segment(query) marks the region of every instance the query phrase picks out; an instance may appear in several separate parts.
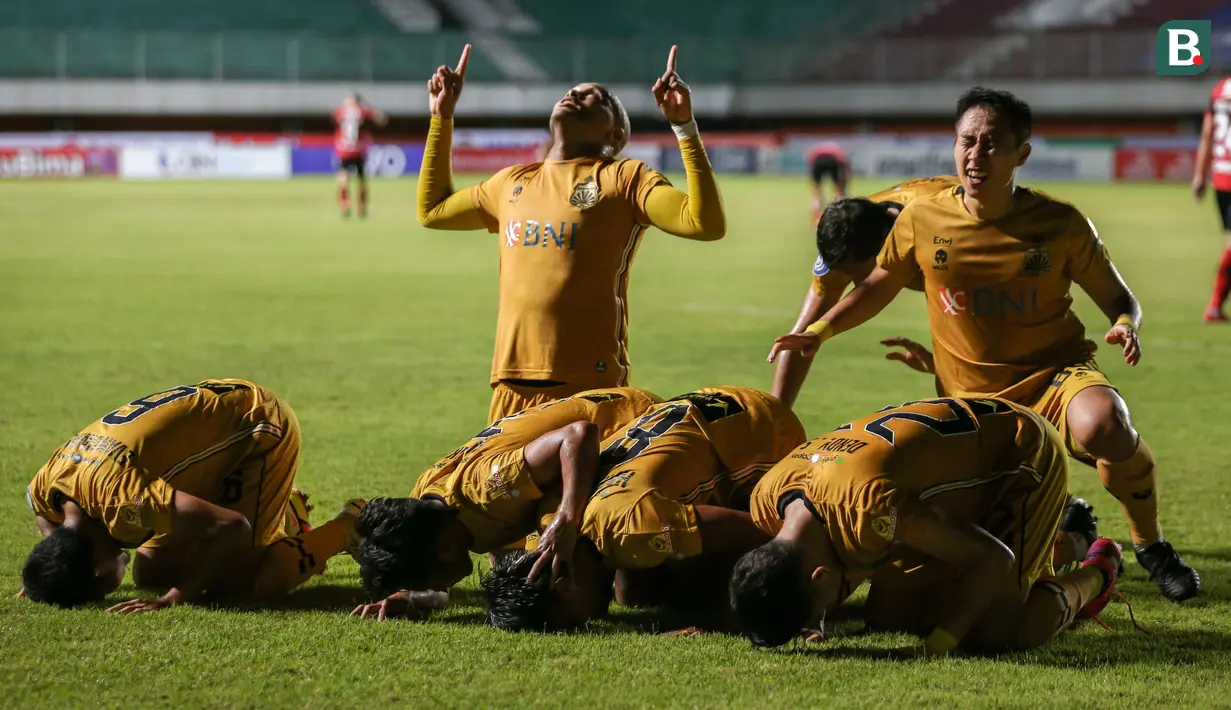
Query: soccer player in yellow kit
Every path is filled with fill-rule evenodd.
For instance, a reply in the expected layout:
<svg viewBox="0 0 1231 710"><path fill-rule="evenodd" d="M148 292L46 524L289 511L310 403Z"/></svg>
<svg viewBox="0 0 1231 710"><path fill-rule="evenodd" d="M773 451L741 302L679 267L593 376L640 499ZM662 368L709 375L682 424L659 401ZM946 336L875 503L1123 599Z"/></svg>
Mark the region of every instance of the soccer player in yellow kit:
<svg viewBox="0 0 1231 710"><path fill-rule="evenodd" d="M960 183L955 176L938 176L910 180L866 197L837 200L826 207L819 220L816 235L818 255L812 270L812 283L791 333L802 333L837 303L851 286L860 284L876 265L876 258L900 211L916 198L949 189ZM811 367L812 359L792 352L783 352L776 365L771 393L792 408ZM907 286L922 291L922 280Z"/></svg>
<svg viewBox="0 0 1231 710"><path fill-rule="evenodd" d="M655 394L633 388L614 388L589 391L545 403L501 419L429 468L418 478L409 498L378 498L370 500L355 525L361 541L354 553L365 588L379 602L358 606L352 615L381 619L401 614L411 604L410 591L448 590L472 571L471 552L488 553L507 546L535 531L544 500L549 501L556 520L540 541L547 554L543 564L561 567L569 563L585 503L594 485L600 441L623 427L661 400Z"/></svg>
<svg viewBox="0 0 1231 710"><path fill-rule="evenodd" d="M300 433L297 419L289 406L266 388L243 380L225 379L180 386L140 398L101 417L60 447L29 484L26 495L44 539L32 551L23 570L23 594L32 599L68 607L101 599L121 583L128 556L121 548L137 548L132 577L138 586L171 586L170 591L156 598L136 600L113 606L111 612L151 611L194 600L205 590L240 596L267 597L288 592L325 568L326 559L342 551L353 536L353 523L363 501L351 500L336 519L314 529L308 525L305 496L292 488L298 461Z"/></svg>
<svg viewBox="0 0 1231 710"><path fill-rule="evenodd" d="M1032 115L1029 106L1008 92L974 88L959 100L954 151L961 186L914 201L901 212L872 272L864 282L804 332L780 337L771 351L771 361L779 350L788 349L811 355L828 338L864 323L883 309L911 279L923 274L934 347L937 384L949 396L997 396L1032 407L1059 428L1072 456L1095 463L1104 487L1119 501L1127 517L1137 559L1169 600L1180 602L1200 593L1200 577L1163 537L1159 522L1155 464L1153 453L1132 425L1127 405L1093 361L1095 346L1071 308L1070 286L1075 282L1085 290L1112 324L1104 340L1121 346L1126 363L1135 366L1140 358L1141 307L1116 270L1091 222L1070 204L1014 184L1015 170L1029 158Z"/></svg>
<svg viewBox="0 0 1231 710"><path fill-rule="evenodd" d="M537 404L588 389L626 386L629 382L627 287L630 268L645 232L651 225L676 236L709 241L725 235L725 218L717 183L693 121L689 89L675 72L676 48L672 48L665 73L653 87L654 97L678 137L688 184L688 194L673 188L666 178L640 161L617 158L629 138L629 119L619 99L602 85L588 83L573 87L555 106L550 118L552 144L544 162L509 167L470 189L454 191L450 163L454 108L461 93L469 46L455 70L442 66L428 83L432 116L418 187L419 223L437 230L485 230L500 235L500 294L495 352L490 380L493 391L489 422Z"/></svg>
<svg viewBox="0 0 1231 710"><path fill-rule="evenodd" d="M1029 409L1002 400L941 398L891 407L842 426L798 448L763 477L752 494L751 512L756 525L775 540L747 554L735 565L730 586L732 604L747 634L756 645L777 646L820 624L826 611L844 601L851 591L850 581L872 574L866 614L871 625L899 630L923 627L925 654L941 655L961 645L978 650L1028 649L1045 643L1074 621L1100 612L1114 591L1120 548L1107 539L1097 540L1081 569L1057 579L1052 568L1052 544L1067 496L1068 472L1065 448L1051 424Z"/></svg>
<svg viewBox="0 0 1231 710"><path fill-rule="evenodd" d="M803 427L790 409L767 393L740 387L715 387L686 394L650 408L635 424L604 441L599 463L602 474L585 508L574 567L566 577L533 574L541 564L542 548L525 555L502 558L482 582L492 625L509 630L570 629L605 611L610 602L615 571L647 569L681 559L743 552L764 540L744 510L753 485L775 463L806 439ZM540 525L555 525L551 514Z"/></svg>

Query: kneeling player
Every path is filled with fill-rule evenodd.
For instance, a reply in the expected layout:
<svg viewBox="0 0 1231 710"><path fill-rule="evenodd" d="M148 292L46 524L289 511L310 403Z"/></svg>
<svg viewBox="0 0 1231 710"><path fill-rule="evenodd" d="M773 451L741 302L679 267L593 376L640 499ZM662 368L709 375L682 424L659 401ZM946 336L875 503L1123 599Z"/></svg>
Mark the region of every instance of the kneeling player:
<svg viewBox="0 0 1231 710"><path fill-rule="evenodd" d="M601 439L620 429L660 400L656 395L633 387L589 391L534 407L499 420L421 474L409 498L371 500L355 525L362 541L355 553L365 588L379 602L358 607L352 615L384 618L407 609L408 591L447 590L473 571L470 553L488 553L504 548L536 530L538 505L545 495L556 496L561 513L555 526L545 536L545 548L568 559L585 502L593 485Z"/></svg>
<svg viewBox="0 0 1231 710"><path fill-rule="evenodd" d="M70 607L102 599L121 583L128 558L122 547L138 547L132 576L136 585L173 587L159 598L127 601L110 609L122 612L151 611L196 599L204 590L233 596L266 597L286 593L324 569L326 560L345 548L362 501L352 501L336 519L312 530L307 522L306 496L293 489L301 432L292 409L265 388L242 380L227 379L177 387L138 399L102 417L60 447L27 487L27 498L44 539L33 548L23 569L23 593L33 600Z"/></svg>
<svg viewBox="0 0 1231 710"><path fill-rule="evenodd" d="M910 403L856 420L799 448L764 477L753 493L752 514L758 526L776 539L739 560L731 580L731 602L748 636L756 645L779 646L813 626L849 593L848 576L874 571L868 613L911 602L907 584L888 579L884 588L876 589L885 564L896 562L918 575L944 583L947 593L935 598L941 606L927 610L924 652L943 655L960 644L974 649L1022 649L1044 644L1076 618L1101 611L1114 589L1120 553L1115 542L1100 540L1093 546L1082 569L1059 578L1052 578L1053 541L1067 496L1068 476L1066 450L1056 431L1041 416L1003 400L946 398ZM870 620L882 627L903 628L882 618ZM876 603L875 593L896 603ZM922 571L908 561L923 560Z"/></svg>
<svg viewBox="0 0 1231 710"><path fill-rule="evenodd" d="M730 557L765 541L744 509L753 484L775 463L806 438L803 428L791 410L770 395L742 387L708 388L667 401L649 410L636 424L604 442L600 465L603 475L585 508L573 568L550 570L541 552L503 558L482 581L491 624L507 630L557 630L573 628L605 612L611 600L615 570L642 570L703 555L712 560ZM677 590L658 590L651 598L680 597ZM689 589L696 599L706 596L703 589ZM692 579L695 588L704 581Z"/></svg>
<svg viewBox="0 0 1231 710"><path fill-rule="evenodd" d="M818 256L813 268L812 285L805 298L792 333L802 332L837 304L849 287L859 285L875 267L876 257L890 232L900 211L916 198L937 193L958 184L957 177L939 176L911 180L863 198L839 199L826 207L820 217L816 233ZM793 406L813 361L796 353L782 353L775 371L772 393L787 404ZM922 290L922 281L909 286L916 290Z"/></svg>

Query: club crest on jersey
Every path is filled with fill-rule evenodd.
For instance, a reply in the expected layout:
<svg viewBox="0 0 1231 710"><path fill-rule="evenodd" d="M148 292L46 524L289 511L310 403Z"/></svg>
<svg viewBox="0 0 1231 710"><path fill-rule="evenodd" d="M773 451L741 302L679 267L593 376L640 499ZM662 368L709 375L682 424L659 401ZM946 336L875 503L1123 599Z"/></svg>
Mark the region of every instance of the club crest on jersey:
<svg viewBox="0 0 1231 710"><path fill-rule="evenodd" d="M1026 276L1035 277L1045 274L1051 269L1051 261L1049 251L1045 245L1035 245L1027 248L1024 255L1023 266L1023 271Z"/></svg>
<svg viewBox="0 0 1231 710"><path fill-rule="evenodd" d="M829 271L829 267L822 256L818 255L813 267L813 275L819 277L825 276Z"/></svg>
<svg viewBox="0 0 1231 710"><path fill-rule="evenodd" d="M891 509L890 515L877 517L872 520L872 526L875 533L891 543L894 539L894 536L896 531L897 515L896 509Z"/></svg>
<svg viewBox="0 0 1231 710"><path fill-rule="evenodd" d="M569 204L581 210L586 210L596 205L599 200L599 185L592 175L581 182L574 186L572 193L569 199Z"/></svg>

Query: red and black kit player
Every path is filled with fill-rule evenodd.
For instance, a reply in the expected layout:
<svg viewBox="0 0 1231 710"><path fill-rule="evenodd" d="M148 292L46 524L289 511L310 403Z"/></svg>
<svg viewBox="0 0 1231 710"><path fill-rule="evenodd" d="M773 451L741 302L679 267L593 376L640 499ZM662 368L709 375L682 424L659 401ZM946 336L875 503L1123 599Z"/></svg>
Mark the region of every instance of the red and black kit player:
<svg viewBox="0 0 1231 710"><path fill-rule="evenodd" d="M811 183L813 191L813 225L819 224L820 215L829 201L824 198L824 181L829 178L834 187L833 201L845 198L849 168L849 160L844 150L837 143L825 142L812 146L807 155L807 161L810 166Z"/></svg>
<svg viewBox="0 0 1231 710"><path fill-rule="evenodd" d="M358 183L358 215L362 218L366 216L368 195L365 167L366 152L371 140L370 127L387 125L387 118L383 113L366 103L358 93L353 93L332 113L336 128L334 142L335 153L338 159L338 194L339 204L343 217L350 217L349 181L351 172L355 173Z"/></svg>
<svg viewBox="0 0 1231 710"><path fill-rule="evenodd" d="M1204 119L1195 167L1192 188L1197 202L1202 200L1208 183L1212 182L1218 210L1227 239L1221 259L1214 289L1205 316L1206 323L1225 323L1230 321L1223 308L1231 291L1231 130L1231 77L1223 77L1214 87Z"/></svg>

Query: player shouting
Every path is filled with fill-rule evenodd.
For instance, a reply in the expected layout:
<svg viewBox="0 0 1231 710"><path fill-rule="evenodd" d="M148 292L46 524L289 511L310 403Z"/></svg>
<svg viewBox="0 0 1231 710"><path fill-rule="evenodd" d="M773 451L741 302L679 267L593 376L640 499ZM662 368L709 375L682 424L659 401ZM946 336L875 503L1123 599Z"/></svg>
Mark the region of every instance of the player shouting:
<svg viewBox="0 0 1231 710"><path fill-rule="evenodd" d="M358 217L363 218L367 215L368 191L365 168L366 153L371 141L370 127L387 125L387 118L383 113L366 103L358 93L351 93L331 115L335 124L334 150L338 161L337 179L339 207L344 218L350 216L350 173L354 173L358 182Z"/></svg>
<svg viewBox="0 0 1231 710"><path fill-rule="evenodd" d="M630 121L619 99L602 85L587 83L573 87L557 102L550 116L551 146L544 162L510 167L469 189L453 190L450 156L454 109L461 92L470 49L467 45L456 69L441 66L428 83L432 118L418 186L418 218L425 227L452 230L486 230L500 235L500 295L495 352L490 380L493 391L489 422L546 401L593 388L625 386L629 380L627 287L630 267L647 228L652 225L674 235L701 240L719 240L725 233L725 218L718 187L693 119L689 87L676 74L676 47L670 51L665 72L653 86L654 98L679 139L689 193L674 189L665 177L639 161L617 157L629 140Z"/></svg>
<svg viewBox="0 0 1231 710"><path fill-rule="evenodd" d="M1163 537L1159 522L1155 459L1132 424L1126 403L1092 360L1096 345L1085 338L1085 329L1071 308L1070 284L1080 284L1112 324L1104 340L1121 346L1126 363L1135 367L1140 358L1141 306L1115 269L1091 222L1070 204L1014 184L1016 169L1030 157L1031 107L1008 92L974 88L958 100L954 154L961 186L913 201L901 212L872 272L864 282L804 332L779 337L770 354L771 362L781 349L811 354L828 338L866 322L886 307L907 283L922 271L933 339L938 387L948 396L997 396L1032 407L1059 428L1073 456L1095 463L1105 488L1119 501L1128 518L1137 558L1168 599L1179 602L1200 593L1200 578Z"/></svg>
<svg viewBox="0 0 1231 710"><path fill-rule="evenodd" d="M1195 199L1199 202L1203 199L1212 169L1212 182L1215 192L1217 209L1227 240L1218 269L1215 286L1204 317L1206 323L1224 323L1230 321L1223 308L1231 291L1231 149L1228 128L1231 123L1231 83L1224 77L1214 87L1204 119L1197 155L1192 186Z"/></svg>

